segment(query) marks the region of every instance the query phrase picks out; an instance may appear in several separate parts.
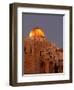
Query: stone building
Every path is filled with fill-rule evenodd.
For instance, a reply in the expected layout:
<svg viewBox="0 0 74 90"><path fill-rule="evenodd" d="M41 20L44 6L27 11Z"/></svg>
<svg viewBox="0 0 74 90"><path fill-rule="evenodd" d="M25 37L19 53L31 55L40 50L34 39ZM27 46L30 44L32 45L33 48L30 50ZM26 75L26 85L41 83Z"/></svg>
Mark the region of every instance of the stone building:
<svg viewBox="0 0 74 90"><path fill-rule="evenodd" d="M29 37L25 38L24 43L24 74L32 74L47 73L62 73L63 71L63 49L57 48L56 45L55 45L47 40L45 37L40 37L36 36L38 37Z"/></svg>

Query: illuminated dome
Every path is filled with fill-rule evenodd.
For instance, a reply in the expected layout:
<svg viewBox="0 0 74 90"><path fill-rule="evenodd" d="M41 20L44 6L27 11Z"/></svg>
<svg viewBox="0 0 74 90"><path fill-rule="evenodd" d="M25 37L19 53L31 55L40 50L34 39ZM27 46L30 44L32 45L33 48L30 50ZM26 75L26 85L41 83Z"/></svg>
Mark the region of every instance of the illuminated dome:
<svg viewBox="0 0 74 90"><path fill-rule="evenodd" d="M45 35L42 29L38 27L34 28L33 29L29 34L30 37L45 37Z"/></svg>

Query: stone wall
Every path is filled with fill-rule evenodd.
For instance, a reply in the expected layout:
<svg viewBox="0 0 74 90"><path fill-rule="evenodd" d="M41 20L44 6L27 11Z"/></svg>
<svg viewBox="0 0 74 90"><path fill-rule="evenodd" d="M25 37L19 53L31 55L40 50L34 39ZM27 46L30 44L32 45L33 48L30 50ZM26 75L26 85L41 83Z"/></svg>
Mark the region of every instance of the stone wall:
<svg viewBox="0 0 74 90"><path fill-rule="evenodd" d="M39 38L36 39L26 38L24 44L24 73L27 74L31 74L46 73L59 73L63 72L63 49L57 48L54 44L50 43L47 39L43 38L37 39Z"/></svg>

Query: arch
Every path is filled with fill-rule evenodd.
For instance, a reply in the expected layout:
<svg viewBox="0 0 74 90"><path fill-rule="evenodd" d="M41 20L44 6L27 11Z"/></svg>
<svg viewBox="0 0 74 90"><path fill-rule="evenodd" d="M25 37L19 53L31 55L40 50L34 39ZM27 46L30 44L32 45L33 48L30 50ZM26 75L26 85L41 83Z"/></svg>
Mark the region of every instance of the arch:
<svg viewBox="0 0 74 90"><path fill-rule="evenodd" d="M41 61L40 64L40 73L45 73L45 62Z"/></svg>

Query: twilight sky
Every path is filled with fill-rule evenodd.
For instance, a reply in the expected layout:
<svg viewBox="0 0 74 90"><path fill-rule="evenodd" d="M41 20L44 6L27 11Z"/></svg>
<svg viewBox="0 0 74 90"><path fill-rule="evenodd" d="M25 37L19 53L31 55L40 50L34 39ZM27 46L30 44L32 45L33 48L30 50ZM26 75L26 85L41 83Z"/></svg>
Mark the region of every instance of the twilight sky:
<svg viewBox="0 0 74 90"><path fill-rule="evenodd" d="M43 28L43 30L45 33L46 38L51 42L55 43L57 46L57 47L62 48L63 48L63 15L61 15L55 14L57 15L49 14L41 14L27 13L23 13L22 16L22 31L23 37L24 37L28 36L29 32L33 29L31 28L39 27Z"/></svg>

